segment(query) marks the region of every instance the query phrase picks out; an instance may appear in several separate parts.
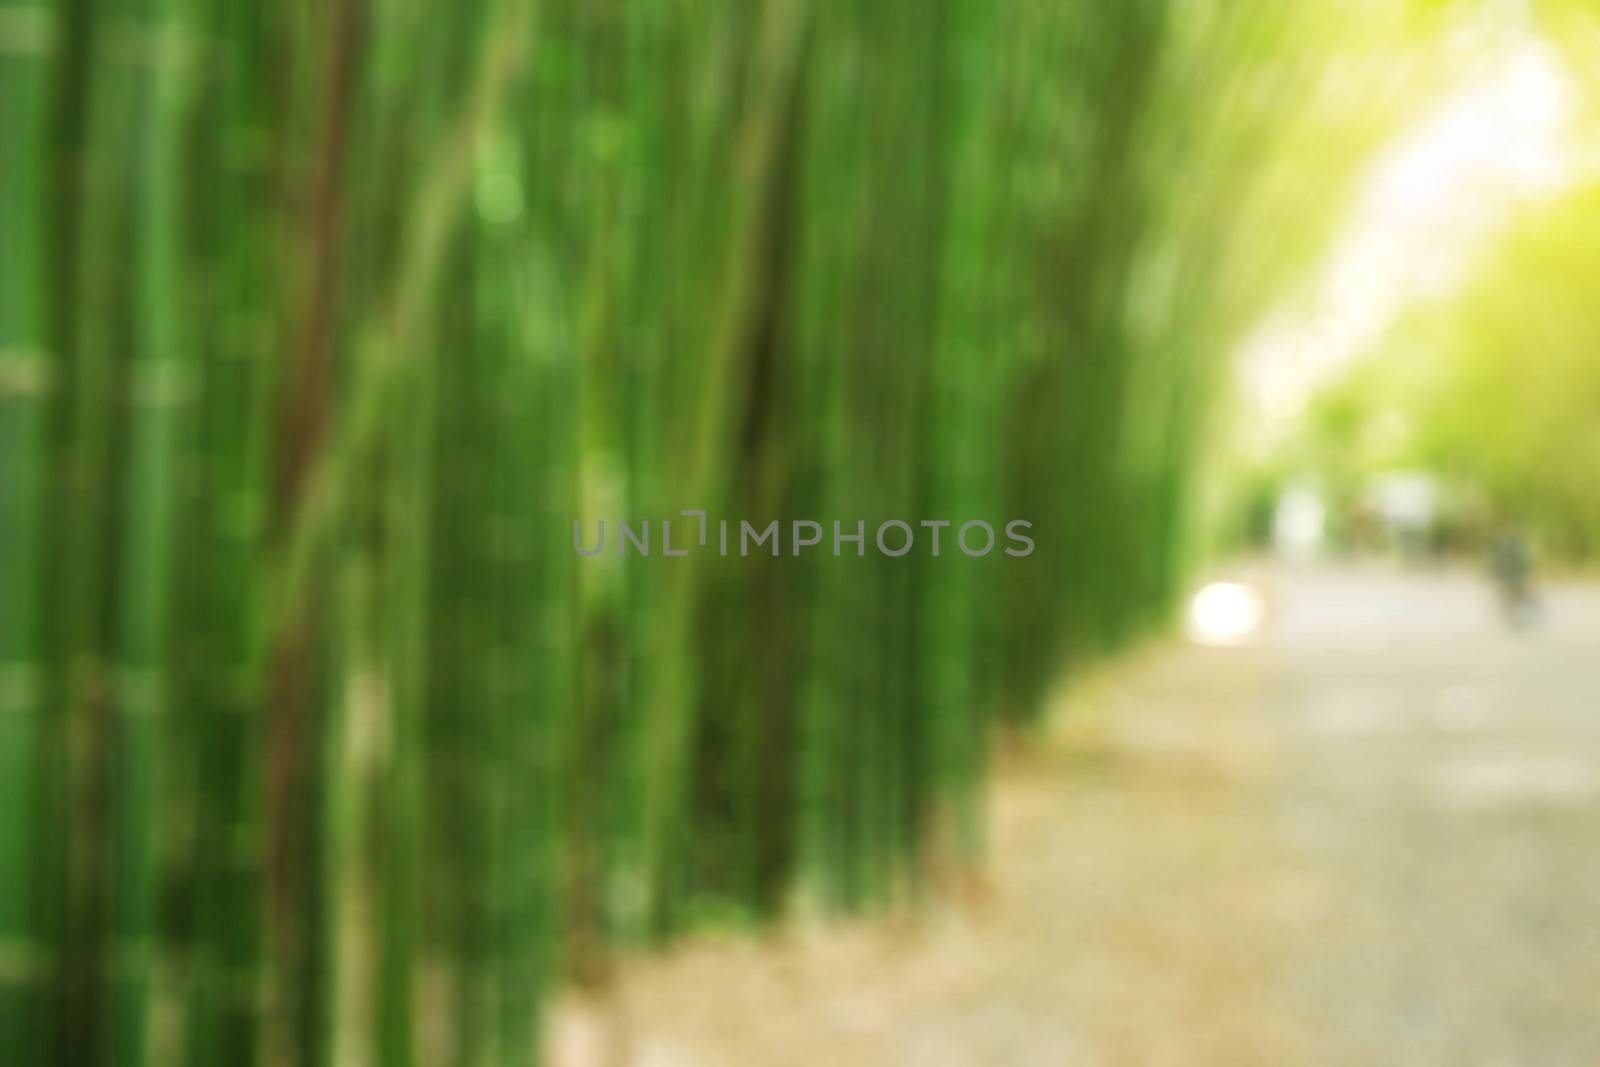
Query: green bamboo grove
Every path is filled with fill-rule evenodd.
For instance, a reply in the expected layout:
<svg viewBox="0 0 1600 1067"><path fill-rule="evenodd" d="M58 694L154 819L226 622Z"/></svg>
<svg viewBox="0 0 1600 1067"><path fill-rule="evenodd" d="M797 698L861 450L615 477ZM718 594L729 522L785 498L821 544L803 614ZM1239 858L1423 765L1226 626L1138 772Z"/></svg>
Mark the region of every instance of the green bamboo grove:
<svg viewBox="0 0 1600 1067"><path fill-rule="evenodd" d="M997 728L1029 724L1056 675L1162 624L1197 550L1198 484L1229 347L1284 277L1314 252L1434 3L1131 0L322 0L0 0L0 1061L23 1064L514 1064L538 1058L540 1000L555 982L605 983L619 956L697 926L906 902L977 859L984 764ZM913 525L915 552L717 553L574 552L572 526L670 521L688 543L691 508L725 520ZM956 526L1031 522L1030 555L959 552ZM919 520L952 521L935 558Z"/></svg>

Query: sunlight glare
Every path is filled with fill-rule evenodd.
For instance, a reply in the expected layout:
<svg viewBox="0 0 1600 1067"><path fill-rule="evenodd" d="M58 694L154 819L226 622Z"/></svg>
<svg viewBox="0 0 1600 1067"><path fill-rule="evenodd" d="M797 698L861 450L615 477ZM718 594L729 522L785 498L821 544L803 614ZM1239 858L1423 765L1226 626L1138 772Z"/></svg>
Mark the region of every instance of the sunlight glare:
<svg viewBox="0 0 1600 1067"><path fill-rule="evenodd" d="M1269 450L1303 409L1311 394L1350 360L1367 351L1413 300L1445 293L1459 281L1519 204L1558 192L1573 181L1577 168L1571 132L1578 103L1573 81L1547 43L1526 36L1503 53L1484 71L1476 71L1415 127L1400 136L1376 159L1349 221L1305 300L1271 314L1245 344L1239 366L1262 432L1255 448Z"/></svg>
<svg viewBox="0 0 1600 1067"><path fill-rule="evenodd" d="M1265 605L1261 594L1249 585L1232 582L1216 582L1204 586L1192 599L1188 614L1188 634L1195 643L1210 646L1229 646L1242 644L1259 629L1265 619Z"/></svg>

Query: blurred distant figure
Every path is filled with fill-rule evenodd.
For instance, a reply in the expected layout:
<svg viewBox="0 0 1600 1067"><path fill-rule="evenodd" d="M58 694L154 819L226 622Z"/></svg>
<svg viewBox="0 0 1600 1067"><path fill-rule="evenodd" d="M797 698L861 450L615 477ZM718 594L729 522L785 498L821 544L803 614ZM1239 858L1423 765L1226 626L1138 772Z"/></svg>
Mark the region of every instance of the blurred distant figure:
<svg viewBox="0 0 1600 1067"><path fill-rule="evenodd" d="M1535 621L1538 613L1538 605L1533 589L1533 560L1529 544L1520 530L1508 525L1499 533L1490 546L1489 568L1498 592L1503 613L1509 625L1519 630Z"/></svg>
<svg viewBox="0 0 1600 1067"><path fill-rule="evenodd" d="M1424 472L1408 471L1391 471L1372 480L1366 489L1367 501L1381 522L1384 536L1390 548L1398 551L1403 560L1414 562L1424 556L1428 543L1428 533L1435 523L1438 510L1439 484L1433 476Z"/></svg>
<svg viewBox="0 0 1600 1067"><path fill-rule="evenodd" d="M1297 562L1306 562L1315 558L1320 554L1325 543L1327 519L1326 510L1322 497L1312 486L1294 485L1285 491L1279 500L1273 519L1273 539L1276 550L1284 558Z"/></svg>

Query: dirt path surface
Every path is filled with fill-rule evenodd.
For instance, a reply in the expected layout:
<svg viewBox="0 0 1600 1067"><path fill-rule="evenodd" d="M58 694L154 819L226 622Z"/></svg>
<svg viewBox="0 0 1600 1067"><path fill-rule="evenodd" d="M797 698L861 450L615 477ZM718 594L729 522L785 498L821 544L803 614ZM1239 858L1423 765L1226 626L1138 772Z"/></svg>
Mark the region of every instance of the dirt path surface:
<svg viewBox="0 0 1600 1067"><path fill-rule="evenodd" d="M616 1000L627 1031L625 1061L650 1067L1200 1065L1481 1065L1589 1067L1600 1063L1600 586L1568 585L1550 594L1545 622L1531 633L1507 633L1474 576L1329 571L1257 573L1274 607L1267 629L1242 649L1167 648L1146 654L1076 698L1057 737L1004 766L992 794L990 895L983 904L897 924L882 921L724 944L703 942L629 968ZM601 1061L595 1013L567 1005L551 1031L561 1066Z"/></svg>

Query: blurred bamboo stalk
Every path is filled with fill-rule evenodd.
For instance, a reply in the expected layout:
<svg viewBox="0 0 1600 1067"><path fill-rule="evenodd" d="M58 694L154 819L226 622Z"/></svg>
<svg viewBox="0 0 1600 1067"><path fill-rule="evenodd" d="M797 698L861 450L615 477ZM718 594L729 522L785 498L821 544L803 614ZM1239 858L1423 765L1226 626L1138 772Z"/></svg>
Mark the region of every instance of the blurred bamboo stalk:
<svg viewBox="0 0 1600 1067"><path fill-rule="evenodd" d="M46 872L32 861L48 824L44 815L49 729L43 569L46 549L43 517L48 499L50 393L58 383L58 365L50 349L50 148L50 77L60 43L54 9L42 0L0 5L5 42L0 48L0 143L7 145L8 163L0 169L0 233L5 234L6 252L0 256L0 489L0 872L0 1049L23 1050L46 1048L43 1024L48 978L56 965L46 903L52 887Z"/></svg>

